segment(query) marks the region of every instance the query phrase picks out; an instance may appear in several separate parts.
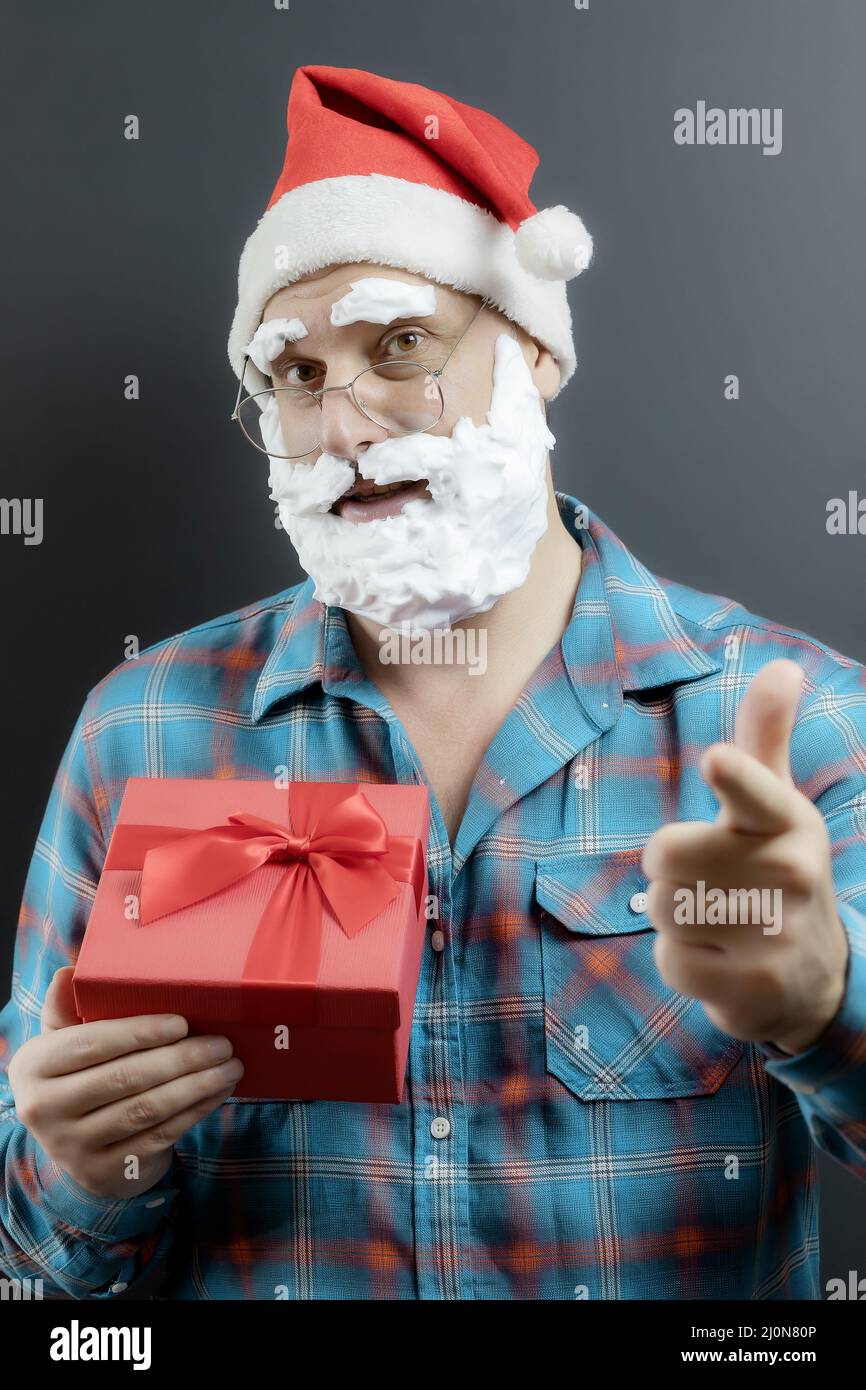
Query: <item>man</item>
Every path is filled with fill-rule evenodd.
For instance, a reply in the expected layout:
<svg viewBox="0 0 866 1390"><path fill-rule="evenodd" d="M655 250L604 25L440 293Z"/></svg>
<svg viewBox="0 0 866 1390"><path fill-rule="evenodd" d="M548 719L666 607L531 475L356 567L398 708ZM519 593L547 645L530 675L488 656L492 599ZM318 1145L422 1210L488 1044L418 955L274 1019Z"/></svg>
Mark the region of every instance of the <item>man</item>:
<svg viewBox="0 0 866 1390"><path fill-rule="evenodd" d="M236 414L251 442L269 456L271 492L309 580L166 640L115 669L88 694L52 791L24 894L12 997L1 1017L7 1075L1 1136L7 1183L0 1214L0 1266L74 1297L136 1296L157 1287L167 1299L816 1298L818 1291L815 1143L854 1173L866 1174L866 686L863 667L814 640L718 598L652 576L594 513L552 488L546 408L575 369L565 281L587 265L592 245L581 221L563 207L537 212L527 196L536 152L491 116L433 91L354 70L308 67L295 74L284 172L241 260L238 307L228 348L240 385ZM293 780L428 782L433 818L428 864L435 911L425 945L402 1105L286 1101L233 1097L240 1067L173 1017L78 1023L69 978L128 776L270 777L283 768Z"/></svg>

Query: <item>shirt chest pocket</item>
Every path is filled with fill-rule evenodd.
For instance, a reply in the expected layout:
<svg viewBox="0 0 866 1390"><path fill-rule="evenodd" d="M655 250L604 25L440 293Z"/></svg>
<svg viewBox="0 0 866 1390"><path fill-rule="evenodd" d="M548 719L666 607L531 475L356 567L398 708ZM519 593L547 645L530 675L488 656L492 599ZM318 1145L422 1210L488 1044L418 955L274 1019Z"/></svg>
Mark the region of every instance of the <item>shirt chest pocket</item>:
<svg viewBox="0 0 866 1390"><path fill-rule="evenodd" d="M634 858L607 855L538 860L536 867L536 898L539 911L543 981L546 1068L582 1101L660 1099L706 1095L716 1092L743 1052L744 1044L711 1023L701 1004L669 988L658 973L653 956L654 930L645 910L645 881Z"/></svg>

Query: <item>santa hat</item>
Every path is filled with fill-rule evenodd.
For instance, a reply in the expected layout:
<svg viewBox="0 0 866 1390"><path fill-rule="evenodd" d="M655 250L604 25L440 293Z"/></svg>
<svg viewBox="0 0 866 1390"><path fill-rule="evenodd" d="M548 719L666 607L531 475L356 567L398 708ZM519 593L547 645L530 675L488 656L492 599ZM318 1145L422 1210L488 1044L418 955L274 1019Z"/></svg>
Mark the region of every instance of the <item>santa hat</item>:
<svg viewBox="0 0 866 1390"><path fill-rule="evenodd" d="M560 390L575 371L576 362L565 282L588 266L593 243L580 218L561 205L538 211L527 192L539 159L536 150L496 117L426 87L351 68L307 65L296 70L287 104L288 141L283 168L266 210L245 245L239 263L238 300L227 348L233 369L240 377L245 353L269 297L308 272L341 263L372 262L408 270L461 291L481 295L551 351L560 368Z"/></svg>

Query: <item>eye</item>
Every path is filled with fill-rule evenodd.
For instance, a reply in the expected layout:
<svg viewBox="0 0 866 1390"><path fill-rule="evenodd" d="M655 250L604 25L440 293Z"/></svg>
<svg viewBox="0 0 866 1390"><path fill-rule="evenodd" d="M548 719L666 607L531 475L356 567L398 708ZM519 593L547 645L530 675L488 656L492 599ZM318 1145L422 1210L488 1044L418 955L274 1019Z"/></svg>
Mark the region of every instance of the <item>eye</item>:
<svg viewBox="0 0 866 1390"><path fill-rule="evenodd" d="M397 355L404 355L418 350L424 340L424 335L417 330L405 328L394 334L384 343L385 348L389 349L392 345L396 346Z"/></svg>
<svg viewBox="0 0 866 1390"><path fill-rule="evenodd" d="M308 387L316 380L319 374L319 370L314 364L305 362L288 362L274 368L272 380L277 381L281 384Z"/></svg>

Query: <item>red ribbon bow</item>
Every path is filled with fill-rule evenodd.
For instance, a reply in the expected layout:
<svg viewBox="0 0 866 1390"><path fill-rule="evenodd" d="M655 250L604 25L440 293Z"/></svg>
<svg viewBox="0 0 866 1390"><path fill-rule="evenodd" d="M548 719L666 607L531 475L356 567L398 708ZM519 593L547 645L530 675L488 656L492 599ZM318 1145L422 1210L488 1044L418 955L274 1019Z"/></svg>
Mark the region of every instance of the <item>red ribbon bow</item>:
<svg viewBox="0 0 866 1390"><path fill-rule="evenodd" d="M245 962L242 978L313 983L318 975L323 905L326 900L345 935L351 939L398 895L400 882L411 883L419 911L425 865L420 841L411 836L389 836L385 822L361 791L354 792L313 819L315 796L300 790L310 784L294 784L291 801L294 824L308 828L305 834L294 834L286 825L245 812L228 815L227 821L201 830L121 823L115 827L106 868L141 868L140 919L142 926L168 913L179 911L232 885L269 861L286 864L286 871L260 919Z"/></svg>

